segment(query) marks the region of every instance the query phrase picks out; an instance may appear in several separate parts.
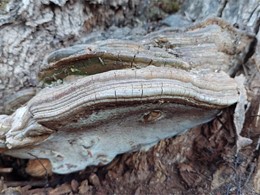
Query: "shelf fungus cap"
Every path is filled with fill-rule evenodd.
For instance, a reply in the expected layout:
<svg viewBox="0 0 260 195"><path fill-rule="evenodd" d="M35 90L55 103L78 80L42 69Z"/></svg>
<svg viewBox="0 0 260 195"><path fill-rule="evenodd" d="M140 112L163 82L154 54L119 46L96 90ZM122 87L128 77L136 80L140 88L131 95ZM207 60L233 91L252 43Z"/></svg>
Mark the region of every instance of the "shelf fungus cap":
<svg viewBox="0 0 260 195"><path fill-rule="evenodd" d="M236 81L223 72L201 71L188 71L167 67L148 66L140 69L131 69L113 70L89 76L58 86L44 88L25 105L9 116L0 116L1 146L5 154L21 158L40 158L49 159L52 165L53 172L63 174L81 170L88 166L93 165L107 164L117 155L123 153L151 147L160 140L180 134L193 127L211 120L224 108L236 103L239 95Z"/></svg>

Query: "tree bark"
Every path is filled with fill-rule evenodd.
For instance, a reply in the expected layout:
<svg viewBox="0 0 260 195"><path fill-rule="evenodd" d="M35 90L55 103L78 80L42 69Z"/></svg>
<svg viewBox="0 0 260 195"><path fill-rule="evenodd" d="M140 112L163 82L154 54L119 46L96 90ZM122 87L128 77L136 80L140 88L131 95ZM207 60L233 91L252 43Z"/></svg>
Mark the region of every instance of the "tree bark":
<svg viewBox="0 0 260 195"><path fill-rule="evenodd" d="M167 26L181 28L194 22L204 20L209 17L221 17L238 28L256 35L256 39L260 38L259 28L260 20L260 4L258 0L220 0L216 1L204 0L193 1L193 0L178 1L173 5L169 6L168 1L113 0L107 1L100 0L80 1L54 0L14 1L3 1L0 5L0 46L1 50L0 69L0 113L10 113L37 93L39 86L37 75L47 54L56 49L65 47L77 43L83 43L110 38L125 39L144 35L150 31ZM108 165L103 167L92 167L79 174L75 174L69 183L64 182L66 187L53 189L49 188L44 190L55 193L59 190L65 189L69 192L87 193L142 194L162 194L191 193L195 194L216 193L229 193L233 192L249 194L260 193L259 165L256 147L260 130L259 114L260 50L260 44L255 42L245 59L234 69L246 74L248 94L251 105L248 111L243 133L253 140L253 144L245 148L237 154L234 147L236 139L232 121L232 108L227 110L217 119L208 124L195 128L180 136L162 141L149 151L121 155ZM63 176L53 176L54 180ZM169 14L179 9L177 13L170 15ZM77 187L72 182L78 182ZM170 11L164 7L171 7ZM34 189L39 193L41 189Z"/></svg>

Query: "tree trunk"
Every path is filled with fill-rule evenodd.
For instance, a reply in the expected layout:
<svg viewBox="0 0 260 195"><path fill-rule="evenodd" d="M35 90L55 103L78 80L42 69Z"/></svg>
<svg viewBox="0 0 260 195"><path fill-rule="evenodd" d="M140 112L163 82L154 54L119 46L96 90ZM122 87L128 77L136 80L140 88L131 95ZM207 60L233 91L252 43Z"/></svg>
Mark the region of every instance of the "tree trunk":
<svg viewBox="0 0 260 195"><path fill-rule="evenodd" d="M142 36L153 30L162 28L166 26L181 28L194 22L202 21L209 17L220 17L238 28L246 31L260 39L259 27L260 21L260 4L258 0L220 0L216 1L204 0L169 1L113 0L106 1L100 0L78 1L54 0L19 1L13 0L0 2L0 42L1 48L0 71L0 113L9 114L33 97L39 89L39 83L37 76L46 55L57 49L69 46L76 43L87 43L108 38L129 39ZM260 132L259 111L259 103L260 95L259 88L260 76L259 72L260 64L260 45L255 43L241 63L236 67L234 72L244 73L247 80L246 84L251 105L248 110L242 134L253 139L253 144L244 148L236 155L236 137L233 125L233 107L223 111L222 115L208 124L197 127L180 136L162 141L147 152L139 152L121 155L108 165L99 167L90 167L84 171L66 176L54 175L50 177L49 188L34 188L25 187L16 189L24 193L33 192L40 193L46 190L52 194L67 193L96 194L182 194L205 194L232 193L251 194L260 193L260 163L258 163L258 137ZM11 186L12 179L6 180L5 184ZM7 194L11 188L1 187ZM61 187L56 186L59 179Z"/></svg>

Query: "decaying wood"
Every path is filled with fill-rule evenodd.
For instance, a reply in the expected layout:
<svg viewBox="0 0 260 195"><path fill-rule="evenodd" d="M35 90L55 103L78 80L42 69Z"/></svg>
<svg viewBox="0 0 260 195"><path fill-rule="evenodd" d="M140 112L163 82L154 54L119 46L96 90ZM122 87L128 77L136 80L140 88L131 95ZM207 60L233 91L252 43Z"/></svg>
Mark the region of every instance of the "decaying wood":
<svg viewBox="0 0 260 195"><path fill-rule="evenodd" d="M234 73L242 64L246 78L246 84L253 80L254 86L250 86L247 91L251 105L247 114L242 134L251 138L255 142L236 153L235 142L236 137L232 124L232 113L224 112L218 119L175 138L164 140L147 152L119 155L114 162L107 167L92 167L78 173L73 174L73 178L79 184L72 186L73 191L68 190L67 193L96 194L201 194L213 193L228 194L236 193L254 194L259 191L259 148L257 142L259 135L259 92L259 80L255 79L258 73L254 66L260 67L259 48L259 42L255 53L252 45L249 53L243 52L236 57L242 56L241 60L236 60L238 67L232 67ZM58 48L66 47L72 44L90 42L109 38L138 40L149 30L154 29L151 23L145 23L145 29L137 30L132 35L132 21L138 20L138 24L142 25L137 16L140 12L143 18L147 18L147 13L143 12L143 4L154 1L142 1L136 0L124 1L118 0L104 1L100 0L82 1L51 0L37 1L30 1L26 0L16 1L11 0L0 2L0 14L2 14L3 3L10 2L5 13L0 16L1 38L0 43L1 47L0 74L0 113L9 113L14 111L20 103L16 104L15 97L25 102L22 94L29 94L24 92L16 93L23 89L37 86L36 75L43 58L46 54ZM216 16L221 17L237 28L257 33L258 41L260 37L259 25L254 25L259 21L260 5L258 0L221 0L217 1L201 0L196 1L190 0L185 0L179 12L163 20L163 24L179 28L191 23L201 21L208 17ZM0 185L1 192L7 194L14 193L31 194L29 193L45 194L51 191L51 188L44 188L47 180L43 182L42 188L29 191L27 186L25 191L12 191L3 190L2 185L17 179L17 174L10 180L10 173ZM160 116L160 112L154 111L145 115L145 119L149 121ZM107 28L111 24L120 25L121 29L113 26L105 31L98 31L102 28ZM97 176L98 182L94 182L88 174L90 172ZM85 38L85 32L91 32L94 26L99 29ZM56 188L54 184L56 192L64 189L68 189L66 184ZM13 184L14 186L27 184L18 182ZM253 52L255 56L245 63ZM155 0L159 6L164 2ZM252 176L254 180L254 187L250 181ZM149 13L154 13L152 9L148 9ZM3 155L1 159L10 158ZM30 185L35 183L30 179ZM64 81L74 78L68 77ZM9 163L2 166L9 167ZM156 28L161 25L156 23ZM72 71L78 70L72 67ZM244 105L241 110L245 111ZM16 171L17 167L12 165ZM62 178L68 178L68 175Z"/></svg>
<svg viewBox="0 0 260 195"><path fill-rule="evenodd" d="M12 116L4 118L1 122L3 135L2 144L9 149L4 153L24 158L36 156L40 158L49 158L53 165L53 171L59 173L66 173L82 169L89 165L105 164L111 161L116 154L139 149L145 147L149 148L161 139L176 135L190 128L213 118L221 108L237 103L238 95L236 82L224 73L215 73L207 71L197 72L189 72L172 68L154 67L149 67L141 69L131 69L110 71L83 78L70 83L50 88L46 88L29 101L27 105L19 109ZM21 149L18 147L26 147ZM28 152L34 154L32 156Z"/></svg>
<svg viewBox="0 0 260 195"><path fill-rule="evenodd" d="M1 147L5 154L23 158L45 158L51 161L53 171L57 173L67 173L83 169L88 165L108 164L117 154L151 147L161 139L180 134L190 128L208 121L215 117L222 109L238 102L239 98L239 87L236 81L228 76L224 71L228 72L246 55L254 36L238 30L220 19L211 19L181 31L169 29L153 33L136 42L131 41L113 40L101 41L88 45L80 45L56 51L48 56L40 74L41 79L48 82L56 81L74 74L84 76L78 78L74 77L70 82L52 84L41 91L24 106L18 109L10 116L4 115L0 116Z"/></svg>
<svg viewBox="0 0 260 195"><path fill-rule="evenodd" d="M218 20L212 20L184 30L165 30L147 36L138 43L129 41L113 40L97 42L92 45L83 45L57 51L47 58L47 66L51 62L51 67L43 68L42 78L51 80L62 79L71 74L87 75L105 72L55 87L44 89L26 105L18 110L11 116L2 116L2 148L6 149L8 154L25 158L50 158L55 172L64 173L82 169L86 166L101 163L105 164L112 160L115 155L123 152L135 150L145 146L148 148L160 139L178 134L193 126L207 121L214 117L220 109L238 102L238 94L236 82L223 73L209 73L204 71L190 72L168 67L186 68L186 70L207 68L216 71L223 70L227 72L235 65L241 63L248 51L251 42L254 37L243 33L222 21ZM125 70L106 71L121 68L140 68L136 70L129 69ZM78 152L73 157L74 147ZM159 66L154 67L143 68L148 65ZM107 149L107 144L111 146L110 150ZM64 147L68 150L64 154ZM34 151L28 154L33 147ZM75 140L80 135L81 139ZM223 86L223 82L228 84ZM153 133L149 132L153 128ZM123 141L119 141L121 136ZM97 69L98 64L101 68ZM172 128L175 124L176 128Z"/></svg>

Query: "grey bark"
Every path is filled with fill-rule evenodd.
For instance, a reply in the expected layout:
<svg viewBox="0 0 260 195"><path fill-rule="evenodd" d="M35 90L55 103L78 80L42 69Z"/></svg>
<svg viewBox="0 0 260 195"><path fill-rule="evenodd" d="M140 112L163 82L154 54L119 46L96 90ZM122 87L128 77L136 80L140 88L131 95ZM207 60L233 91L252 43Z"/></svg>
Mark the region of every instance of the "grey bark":
<svg viewBox="0 0 260 195"><path fill-rule="evenodd" d="M119 26L126 25L131 26L140 22L149 20L150 15L148 13L152 12L154 4L148 1L129 0L115 1L74 1L58 0L54 1L46 0L28 1L30 0L14 1L5 1L1 3L0 22L0 46L1 50L0 69L0 113L9 113L24 103L35 93L35 88L38 84L37 77L38 72L45 55L58 48L65 47L76 42L82 42L87 33L95 29L103 29L112 25ZM177 27L177 24L182 25L195 21L202 20L208 17L217 16L221 17L232 23L244 28L248 28L252 31L256 31L256 23L259 16L260 5L258 0L242 1L228 1L224 0L220 1L195 1L185 0L178 16L172 19L167 19L162 23ZM114 37L119 38L130 34L139 35L143 35L147 29L141 28L137 28L133 30L126 28L122 31L118 31L113 27L110 34L107 30L103 35L97 32L88 37L86 41L107 37Z"/></svg>
<svg viewBox="0 0 260 195"><path fill-rule="evenodd" d="M25 0L20 1L16 0L2 2L0 6L0 49L1 53L0 62L0 113L9 113L18 107L35 94L38 84L37 75L45 56L52 51L57 49L81 42L89 42L99 39L104 39L109 37L130 39L134 36L143 36L149 29L146 23L154 16L147 16L154 4L147 0L143 1L139 0L112 0L108 1L100 0L79 1L55 0L37 0L33 1ZM176 27L182 27L194 22L202 20L209 17L221 17L235 26L255 34L258 40L260 36L259 30L260 16L260 4L259 0L218 0L214 1L206 0L185 0L179 12L164 19L157 27L169 26ZM193 136L184 139L182 136L175 140L175 142L180 142L181 151L178 156L177 149L172 147L169 142L161 142L165 146L158 145L156 149L156 155L160 154L161 148L167 148L172 155L176 153L174 157L180 161L185 161L184 152L186 147L193 144L194 134L189 134ZM257 43L255 50L251 50L247 57L249 57L253 54L248 65L255 66L259 69L260 65L260 45ZM123 176L121 178L139 179L138 182L147 176L139 174L134 176L130 173L121 171ZM147 185L156 192L162 193L164 189L158 188L152 178ZM112 180L115 172L119 175L120 169L110 171L107 177ZM131 189L136 189L136 193L141 192L143 188L135 187ZM175 159L167 159L167 163L173 163ZM138 165L133 165L128 161L128 166L138 167ZM115 187L119 194L123 190ZM148 169L148 165L144 169L146 174ZM111 185L117 185L114 179ZM260 88L257 82L254 86ZM139 24L143 27L136 28ZM168 153L164 151L162 156ZM180 170L182 177L184 172ZM167 178L172 178L168 174ZM245 64L242 61L240 65ZM123 158L127 158L126 154Z"/></svg>
<svg viewBox="0 0 260 195"><path fill-rule="evenodd" d="M34 94L34 89L37 85L37 74L45 55L58 48L65 47L79 40L95 28L100 30L111 25L121 25L125 23L136 23L132 17L139 10L134 8L142 1L129 1L125 0L119 1L68 1L64 0L56 1L41 0L31 1L27 0L19 1L13 1L1 3L0 22L0 46L1 50L0 69L0 113L11 113L13 108L18 106L17 104L22 104L30 97ZM96 39L99 33L95 33L92 39Z"/></svg>

